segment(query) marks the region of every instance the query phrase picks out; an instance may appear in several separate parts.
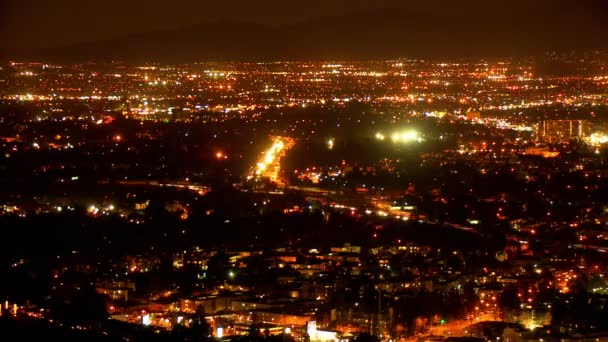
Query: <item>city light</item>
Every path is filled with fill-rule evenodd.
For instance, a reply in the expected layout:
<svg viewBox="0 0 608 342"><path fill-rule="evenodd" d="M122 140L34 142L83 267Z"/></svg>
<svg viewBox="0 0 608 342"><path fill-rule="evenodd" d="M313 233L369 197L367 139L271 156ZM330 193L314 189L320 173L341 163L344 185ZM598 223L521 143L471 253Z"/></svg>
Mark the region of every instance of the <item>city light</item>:
<svg viewBox="0 0 608 342"><path fill-rule="evenodd" d="M441 341L454 337L486 338L495 341L515 338L507 327L525 341L558 338L602 339L608 332L589 327L588 316L601 327L608 327L602 300L608 292L608 233L607 166L604 147L608 146L606 77L607 52L581 58L550 56L576 66L572 75L532 76L537 64L527 59L435 61L407 59L329 62L309 61L226 62L58 65L14 62L0 65L4 125L0 139L4 196L0 205L0 217L6 237L1 267L8 271L2 314L17 320L35 318L57 330L103 332L106 318L145 328L160 338L207 328L204 338L220 340L253 333L298 341L351 341L366 332L382 342ZM99 309L111 314L99 322L63 319L81 315L64 305L48 307L48 303L98 303L75 294L100 295ZM53 288L42 302L27 283L40 278ZM38 262L41 247L49 262ZM568 311L593 314L580 318ZM62 226L49 232L46 225Z"/></svg>
<svg viewBox="0 0 608 342"><path fill-rule="evenodd" d="M413 141L418 139L418 133L415 131L411 130L406 132L401 133L401 140L402 142L406 142Z"/></svg>
<svg viewBox="0 0 608 342"><path fill-rule="evenodd" d="M402 131L398 132L393 132L390 136L392 143L403 143L420 142L424 141L416 130L411 129L411 130ZM385 134L378 132L375 136L376 139L381 141L385 140Z"/></svg>
<svg viewBox="0 0 608 342"><path fill-rule="evenodd" d="M260 161L258 161L252 175L247 178L260 177L265 177L274 182L279 182L280 174L280 159L284 157L286 151L292 148L296 141L291 138L287 137L274 137L271 147L262 154L263 155Z"/></svg>
<svg viewBox="0 0 608 342"><path fill-rule="evenodd" d="M589 136L589 143L593 145L600 145L608 143L608 135L604 133L598 132L594 133Z"/></svg>

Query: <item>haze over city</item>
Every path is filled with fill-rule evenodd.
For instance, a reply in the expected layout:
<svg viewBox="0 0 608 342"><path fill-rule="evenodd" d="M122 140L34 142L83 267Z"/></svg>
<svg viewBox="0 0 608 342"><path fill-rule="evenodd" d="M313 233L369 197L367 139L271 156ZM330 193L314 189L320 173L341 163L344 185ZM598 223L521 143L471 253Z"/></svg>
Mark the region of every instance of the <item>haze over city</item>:
<svg viewBox="0 0 608 342"><path fill-rule="evenodd" d="M0 54L6 58L23 56L82 61L87 58L112 60L131 59L150 62L164 60L182 61L252 59L351 58L424 57L477 57L525 55L549 50L600 49L606 46L604 27L608 13L606 2L599 0L482 1L478 0L455 1L400 1L392 0L370 1L321 0L303 1L228 1L220 2L181 0L170 2L149 0L89 2L70 0L47 1L39 0L6 0L0 6L0 37L4 42Z"/></svg>

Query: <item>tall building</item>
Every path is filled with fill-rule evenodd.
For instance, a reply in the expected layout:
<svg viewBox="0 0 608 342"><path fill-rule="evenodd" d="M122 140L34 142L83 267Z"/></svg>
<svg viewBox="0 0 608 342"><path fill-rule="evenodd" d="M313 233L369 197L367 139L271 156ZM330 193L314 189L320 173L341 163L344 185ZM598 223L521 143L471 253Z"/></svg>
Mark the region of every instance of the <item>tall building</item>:
<svg viewBox="0 0 608 342"><path fill-rule="evenodd" d="M582 139L586 138L590 135L591 129L590 123L586 120L544 120L537 126L537 136L540 141L548 143L563 143L575 139Z"/></svg>

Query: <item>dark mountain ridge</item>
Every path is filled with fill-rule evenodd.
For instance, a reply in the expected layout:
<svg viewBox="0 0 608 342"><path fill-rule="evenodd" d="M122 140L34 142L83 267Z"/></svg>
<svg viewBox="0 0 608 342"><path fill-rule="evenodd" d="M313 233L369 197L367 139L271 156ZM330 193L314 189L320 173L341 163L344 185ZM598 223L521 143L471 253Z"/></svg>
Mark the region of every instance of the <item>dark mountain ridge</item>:
<svg viewBox="0 0 608 342"><path fill-rule="evenodd" d="M56 61L108 60L178 62L209 60L282 60L305 59L359 59L405 57L445 57L514 56L554 51L590 49L603 49L608 47L608 40L603 25L608 19L607 13L597 13L590 19L585 15L560 7L531 7L522 9L526 15L518 15L509 11L480 16L464 9L447 14L441 11L421 10L387 9L370 13L366 12L351 13L341 16L325 17L311 21L275 26L240 22L220 21L191 26L176 30L132 34L110 40L89 42L65 47L33 52L23 57L33 57Z"/></svg>

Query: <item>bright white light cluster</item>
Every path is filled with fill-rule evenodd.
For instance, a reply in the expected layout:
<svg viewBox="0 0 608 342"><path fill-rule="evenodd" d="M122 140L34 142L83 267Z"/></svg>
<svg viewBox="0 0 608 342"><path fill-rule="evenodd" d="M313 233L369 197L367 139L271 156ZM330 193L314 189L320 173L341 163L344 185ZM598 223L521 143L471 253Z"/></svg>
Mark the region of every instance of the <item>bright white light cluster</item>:
<svg viewBox="0 0 608 342"><path fill-rule="evenodd" d="M394 143L401 143L420 142L424 140L422 138L417 131L413 130L408 130L404 131L396 132L390 135L391 141ZM386 136L382 133L378 132L375 136L376 139L382 141L386 139Z"/></svg>

